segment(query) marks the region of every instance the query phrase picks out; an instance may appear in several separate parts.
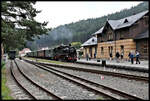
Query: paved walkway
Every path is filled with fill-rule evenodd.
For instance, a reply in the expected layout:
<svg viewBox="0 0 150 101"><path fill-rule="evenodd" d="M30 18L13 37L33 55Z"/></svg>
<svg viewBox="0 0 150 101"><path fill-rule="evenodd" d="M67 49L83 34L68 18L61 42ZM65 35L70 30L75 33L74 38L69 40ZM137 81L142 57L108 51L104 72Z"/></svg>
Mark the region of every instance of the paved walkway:
<svg viewBox="0 0 150 101"><path fill-rule="evenodd" d="M124 67L128 68L137 69L143 69L148 71L149 69L149 61L147 60L148 61L144 60L146 61L140 61L141 63L140 64L136 64L135 60L133 65L132 63L131 65L131 62L127 61L122 61L118 62L120 63L116 62L116 60L106 60L106 68L108 64L110 66L123 67L124 69ZM77 60L77 62L84 63L97 64L102 64L102 60L99 61L101 62L97 62L97 59L92 59L89 61L88 61L85 59L79 59L81 60Z"/></svg>

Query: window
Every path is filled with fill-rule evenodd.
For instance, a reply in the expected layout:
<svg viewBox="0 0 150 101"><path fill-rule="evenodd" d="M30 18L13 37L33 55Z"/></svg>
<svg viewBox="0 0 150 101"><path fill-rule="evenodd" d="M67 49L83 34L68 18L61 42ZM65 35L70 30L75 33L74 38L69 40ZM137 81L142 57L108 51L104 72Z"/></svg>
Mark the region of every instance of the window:
<svg viewBox="0 0 150 101"><path fill-rule="evenodd" d="M95 52L97 55L97 47L95 47Z"/></svg>
<svg viewBox="0 0 150 101"><path fill-rule="evenodd" d="M101 49L101 54L104 55L104 51L102 46Z"/></svg>
<svg viewBox="0 0 150 101"><path fill-rule="evenodd" d="M125 18L124 23L127 23L129 21L126 19Z"/></svg>
<svg viewBox="0 0 150 101"><path fill-rule="evenodd" d="M85 52L87 55L87 48L85 48Z"/></svg>
<svg viewBox="0 0 150 101"><path fill-rule="evenodd" d="M113 46L109 46L108 49L109 47L109 53L112 53L113 49Z"/></svg>
<svg viewBox="0 0 150 101"><path fill-rule="evenodd" d="M125 54L124 53L124 46L123 45L119 46L121 47L121 53Z"/></svg>
<svg viewBox="0 0 150 101"><path fill-rule="evenodd" d="M144 16L145 20L144 18L145 22L145 25L148 25L148 18L149 20L148 16Z"/></svg>
<svg viewBox="0 0 150 101"><path fill-rule="evenodd" d="M110 41L111 40L112 42L113 38L113 33L111 32L112 33L108 33L108 40Z"/></svg>
<svg viewBox="0 0 150 101"><path fill-rule="evenodd" d="M124 39L124 34L122 33L120 33L120 39Z"/></svg>
<svg viewBox="0 0 150 101"><path fill-rule="evenodd" d="M101 35L99 38L99 42L103 42L102 37Z"/></svg>
<svg viewBox="0 0 150 101"><path fill-rule="evenodd" d="M93 37L92 42L94 42L95 41Z"/></svg>
<svg viewBox="0 0 150 101"><path fill-rule="evenodd" d="M143 52L146 53L148 53L148 49L146 45L144 44L143 48Z"/></svg>
<svg viewBox="0 0 150 101"><path fill-rule="evenodd" d="M89 50L90 57L92 58L92 47L90 47Z"/></svg>

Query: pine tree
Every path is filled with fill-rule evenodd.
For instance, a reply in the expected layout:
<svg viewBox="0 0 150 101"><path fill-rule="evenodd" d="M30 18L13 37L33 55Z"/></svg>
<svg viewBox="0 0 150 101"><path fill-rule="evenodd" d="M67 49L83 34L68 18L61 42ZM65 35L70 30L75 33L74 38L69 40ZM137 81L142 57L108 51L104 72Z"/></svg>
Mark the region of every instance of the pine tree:
<svg viewBox="0 0 150 101"><path fill-rule="evenodd" d="M1 10L1 23L2 27L0 28L2 29L1 33L1 37L2 43L0 44L3 44L5 49L6 49L5 51L12 49L21 48L26 44L24 43L28 40L31 40L32 42L32 38L36 36L38 37L39 35L46 34L50 29L45 28L45 27L48 23L49 22L44 22L42 23L38 22L34 19L38 13L42 12L37 10L32 6L37 2L33 1L2 1L1 4L2 5Z"/></svg>

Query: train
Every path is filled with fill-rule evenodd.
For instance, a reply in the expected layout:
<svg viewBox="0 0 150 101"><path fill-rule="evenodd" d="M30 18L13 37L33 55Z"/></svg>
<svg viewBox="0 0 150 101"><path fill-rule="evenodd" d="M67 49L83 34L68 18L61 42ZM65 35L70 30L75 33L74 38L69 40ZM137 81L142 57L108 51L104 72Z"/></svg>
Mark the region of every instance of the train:
<svg viewBox="0 0 150 101"><path fill-rule="evenodd" d="M40 58L54 60L59 61L76 62L77 60L77 53L75 47L74 47L70 45L59 45L59 46L54 48L42 50L33 51L26 54L26 57Z"/></svg>
<svg viewBox="0 0 150 101"><path fill-rule="evenodd" d="M16 57L16 51L14 50L10 50L8 54L10 60L14 60Z"/></svg>

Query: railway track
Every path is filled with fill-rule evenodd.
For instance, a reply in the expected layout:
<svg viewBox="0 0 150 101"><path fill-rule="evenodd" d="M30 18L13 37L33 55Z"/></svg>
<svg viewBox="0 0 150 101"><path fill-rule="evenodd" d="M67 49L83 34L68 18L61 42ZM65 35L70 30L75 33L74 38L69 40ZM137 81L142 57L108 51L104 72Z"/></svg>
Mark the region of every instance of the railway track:
<svg viewBox="0 0 150 101"><path fill-rule="evenodd" d="M60 76L61 77L76 83L82 86L94 91L98 93L104 94L104 95L109 97L109 98L118 100L123 99L130 100L128 99L137 100L144 100L141 98L136 96L120 91L116 89L111 88L104 85L99 84L85 79L78 76L73 75L62 71L57 70L49 66L47 66L43 64L38 64L35 62L27 61L30 63L40 68L55 74L56 75Z"/></svg>
<svg viewBox="0 0 150 101"><path fill-rule="evenodd" d="M62 68L75 70L79 71L88 72L100 74L108 75L109 77L109 75L112 76L124 78L138 81L149 82L149 77L141 76L134 75L121 73L107 71L101 70L90 69L86 68L76 67L67 66L59 65L52 64L42 63L37 63L39 64L43 64L49 66L53 66L58 68ZM28 62L30 61L26 60L24 60Z"/></svg>
<svg viewBox="0 0 150 101"><path fill-rule="evenodd" d="M38 100L39 99L45 99L45 98L58 100L62 100L62 99L49 91L38 84L31 79L22 71L21 70L19 66L17 64L15 60L13 61L15 62L11 61L11 66L10 70L12 75L19 86L30 96L34 99ZM16 69L14 68L17 67ZM14 66L15 65L17 66Z"/></svg>

